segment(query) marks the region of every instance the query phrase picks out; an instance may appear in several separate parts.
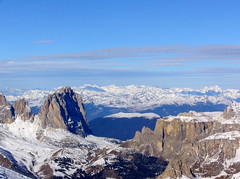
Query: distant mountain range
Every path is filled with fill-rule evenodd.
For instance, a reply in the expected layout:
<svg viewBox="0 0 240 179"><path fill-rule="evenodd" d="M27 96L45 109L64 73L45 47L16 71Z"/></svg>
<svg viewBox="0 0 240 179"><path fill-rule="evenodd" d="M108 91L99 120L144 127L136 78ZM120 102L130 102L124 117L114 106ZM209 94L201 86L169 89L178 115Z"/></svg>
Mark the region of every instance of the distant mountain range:
<svg viewBox="0 0 240 179"><path fill-rule="evenodd" d="M113 85L107 86L100 86L87 84L79 87L73 87L74 90L82 96L86 111L88 120L90 120L120 112L130 113L135 112L139 112L143 113L148 112L152 112L161 116L176 115L181 112L187 112L190 110L194 110L198 112L211 111L221 111L228 105L234 101L239 102L240 100L240 90L236 89L228 89L224 90L217 86L210 87L206 87L202 89L180 88L173 88L167 89L148 86L136 86L132 85L128 86L117 86ZM57 89L47 90L38 90L40 89L30 90L10 89L1 89L0 90L6 97L8 101L13 102L20 98L25 98L28 102L34 113L38 112L40 107L49 94L53 93L53 91Z"/></svg>

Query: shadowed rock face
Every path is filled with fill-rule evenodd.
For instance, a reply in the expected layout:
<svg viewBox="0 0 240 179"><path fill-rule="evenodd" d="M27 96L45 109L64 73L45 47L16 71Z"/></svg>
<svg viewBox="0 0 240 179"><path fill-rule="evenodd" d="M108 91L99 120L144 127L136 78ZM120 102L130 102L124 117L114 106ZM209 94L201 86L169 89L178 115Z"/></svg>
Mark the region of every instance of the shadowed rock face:
<svg viewBox="0 0 240 179"><path fill-rule="evenodd" d="M64 87L60 89L60 91L48 96L48 97L41 108L39 115L39 119L41 120L41 124L43 128L49 127L56 128L65 129L75 134L80 134L78 135L84 136L88 133L91 134L92 132L87 121L86 116L85 110L82 102L82 98L69 87Z"/></svg>
<svg viewBox="0 0 240 179"><path fill-rule="evenodd" d="M8 104L4 95L0 94L0 123L12 123L14 120L14 112L12 107L8 105Z"/></svg>

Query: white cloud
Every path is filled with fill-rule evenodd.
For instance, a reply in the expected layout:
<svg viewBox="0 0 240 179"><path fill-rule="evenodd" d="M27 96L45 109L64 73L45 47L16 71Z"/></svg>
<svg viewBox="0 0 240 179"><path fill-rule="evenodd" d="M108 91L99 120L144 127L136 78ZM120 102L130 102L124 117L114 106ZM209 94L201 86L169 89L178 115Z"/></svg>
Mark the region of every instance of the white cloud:
<svg viewBox="0 0 240 179"><path fill-rule="evenodd" d="M49 40L41 40L39 41L35 41L32 43L44 44L53 43L55 41Z"/></svg>

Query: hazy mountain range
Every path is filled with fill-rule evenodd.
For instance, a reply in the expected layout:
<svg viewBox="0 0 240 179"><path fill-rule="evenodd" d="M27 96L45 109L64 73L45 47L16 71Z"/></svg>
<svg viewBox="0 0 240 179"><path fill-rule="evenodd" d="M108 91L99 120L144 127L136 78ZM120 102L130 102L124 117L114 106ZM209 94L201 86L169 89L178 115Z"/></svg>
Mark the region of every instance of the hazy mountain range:
<svg viewBox="0 0 240 179"><path fill-rule="evenodd" d="M117 86L113 85L107 86L85 85L72 88L82 96L86 111L88 120L89 120L120 112L153 112L161 116L176 115L181 112L186 112L190 110L194 110L199 112L210 111L221 111L228 105L232 103L232 101L240 101L240 90L236 89L226 89L224 90L217 86L210 87L206 87L202 89L180 88L173 88L167 89L148 86L136 86L132 85L128 86ZM37 89L33 90L7 89L1 89L0 91L4 94L9 102L13 102L20 98L25 98L34 112L37 113L40 107L49 94L53 93L57 89L47 90L41 90Z"/></svg>

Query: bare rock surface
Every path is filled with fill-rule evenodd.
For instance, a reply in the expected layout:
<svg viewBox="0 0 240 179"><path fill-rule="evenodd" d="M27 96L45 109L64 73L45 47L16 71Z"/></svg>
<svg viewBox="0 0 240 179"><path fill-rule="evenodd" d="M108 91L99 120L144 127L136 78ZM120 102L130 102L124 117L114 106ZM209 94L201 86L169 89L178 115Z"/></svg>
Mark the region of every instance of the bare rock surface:
<svg viewBox="0 0 240 179"><path fill-rule="evenodd" d="M79 134L83 136L87 133L91 134L92 132L87 121L86 116L85 110L82 102L82 98L69 87L64 87L60 89L60 91L50 95L48 97L45 101L39 113L39 119L41 120L41 124L43 128L49 127L56 128L65 129L75 134Z"/></svg>
<svg viewBox="0 0 240 179"><path fill-rule="evenodd" d="M30 107L28 105L27 101L24 99L20 99L18 100L13 103L13 107L15 116L20 116L22 120L26 121L27 120L33 120L34 115L31 111Z"/></svg>
<svg viewBox="0 0 240 179"><path fill-rule="evenodd" d="M14 120L14 113L13 108L9 105L8 104L4 95L2 94L0 94L0 123L12 123Z"/></svg>

